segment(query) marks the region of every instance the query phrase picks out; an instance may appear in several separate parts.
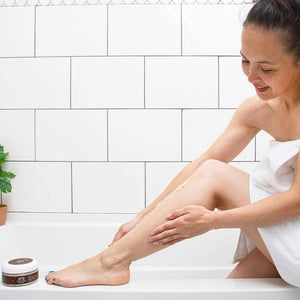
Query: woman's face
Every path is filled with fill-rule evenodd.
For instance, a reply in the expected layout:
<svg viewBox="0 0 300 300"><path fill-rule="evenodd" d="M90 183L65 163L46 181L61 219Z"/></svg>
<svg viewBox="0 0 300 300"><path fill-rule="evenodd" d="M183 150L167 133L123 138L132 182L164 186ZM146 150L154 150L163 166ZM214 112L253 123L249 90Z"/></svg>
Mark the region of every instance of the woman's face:
<svg viewBox="0 0 300 300"><path fill-rule="evenodd" d="M248 81L254 85L258 96L263 100L268 100L273 99L279 96L288 98L293 97L299 97L300 79L300 61L296 66L291 55L287 53L282 44L282 39L279 32L261 29L253 26L244 26L242 34L242 47L241 51L242 57L242 65L243 71L248 78ZM300 100L299 98L295 100Z"/></svg>

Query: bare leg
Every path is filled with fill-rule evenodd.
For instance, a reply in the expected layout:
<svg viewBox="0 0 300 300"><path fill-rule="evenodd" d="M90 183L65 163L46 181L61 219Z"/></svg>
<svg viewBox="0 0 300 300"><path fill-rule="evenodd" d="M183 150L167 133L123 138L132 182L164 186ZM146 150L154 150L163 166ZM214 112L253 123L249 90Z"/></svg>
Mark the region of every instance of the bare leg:
<svg viewBox="0 0 300 300"><path fill-rule="evenodd" d="M233 278L279 278L280 276L274 264L269 261L265 255L264 256L256 246L247 256L243 258L237 266L231 272L226 278L230 279Z"/></svg>
<svg viewBox="0 0 300 300"><path fill-rule="evenodd" d="M158 204L155 209L148 214L139 224L108 249L93 257L76 265L71 266L61 271L48 274L49 284L54 283L68 287L97 284L112 285L117 285L127 283L130 278L129 266L134 261L149 255L169 246L163 245L154 245L148 241L148 237L153 229L165 222L165 217L170 211L178 209L188 205L200 205L204 206L208 209L213 210L217 207L221 209L228 209L249 204L248 174L221 162L210 160L203 163L197 171L185 182ZM253 241L257 246L255 235ZM257 241L258 245L262 241Z"/></svg>
<svg viewBox="0 0 300 300"><path fill-rule="evenodd" d="M215 186L215 180L202 176L204 172L200 172L201 166L189 179L170 194L162 201L134 228L109 248L94 257L87 260L79 264L71 266L61 271L53 273L48 273L47 278L49 279L48 284L53 283L68 287L96 284L115 285L123 284L128 282L130 277L129 268L131 262L151 254L167 247L166 245L154 245L147 240L152 230L159 225L165 222L165 216L172 210L181 208L187 205L192 204L202 205L213 211L216 206L213 187Z"/></svg>

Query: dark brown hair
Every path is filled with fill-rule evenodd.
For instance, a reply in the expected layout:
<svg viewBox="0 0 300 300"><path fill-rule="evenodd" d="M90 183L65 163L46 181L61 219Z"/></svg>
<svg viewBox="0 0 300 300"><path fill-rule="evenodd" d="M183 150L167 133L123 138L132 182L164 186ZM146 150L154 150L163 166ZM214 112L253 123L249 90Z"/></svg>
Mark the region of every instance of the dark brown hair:
<svg viewBox="0 0 300 300"><path fill-rule="evenodd" d="M248 14L246 19L243 24L243 26L253 25L268 30L277 30L282 33L283 41L283 45L288 53L292 54L294 57L296 62L300 61L300 0L254 0L255 5L251 9Z"/></svg>

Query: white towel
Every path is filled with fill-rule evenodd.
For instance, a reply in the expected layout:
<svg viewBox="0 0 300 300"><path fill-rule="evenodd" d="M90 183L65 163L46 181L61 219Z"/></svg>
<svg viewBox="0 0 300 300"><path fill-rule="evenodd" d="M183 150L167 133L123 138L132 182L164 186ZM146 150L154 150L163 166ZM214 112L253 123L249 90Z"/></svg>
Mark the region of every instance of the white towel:
<svg viewBox="0 0 300 300"><path fill-rule="evenodd" d="M252 203L281 192L288 190L291 186L293 182L297 157L300 149L300 139L296 140L283 142L271 140L269 145L270 147L269 151L262 159L249 178L250 203ZM260 228L257 229L261 235L281 277L288 283L300 288L300 217L272 226ZM255 246L241 231L232 263L238 262L245 257L248 253L252 251Z"/></svg>

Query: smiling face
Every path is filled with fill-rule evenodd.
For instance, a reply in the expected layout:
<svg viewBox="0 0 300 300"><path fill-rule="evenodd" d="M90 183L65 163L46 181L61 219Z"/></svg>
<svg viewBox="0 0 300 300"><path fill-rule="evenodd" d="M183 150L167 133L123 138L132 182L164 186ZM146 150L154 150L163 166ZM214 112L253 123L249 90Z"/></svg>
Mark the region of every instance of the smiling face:
<svg viewBox="0 0 300 300"><path fill-rule="evenodd" d="M281 33L277 31L266 30L249 25L243 28L242 37L242 47L241 51L242 57L242 65L243 71L248 78L248 81L254 85L258 96L263 100L269 100L279 97L295 99L295 96L299 102L300 100L300 62L295 64L294 57L285 50L282 44L282 37Z"/></svg>

